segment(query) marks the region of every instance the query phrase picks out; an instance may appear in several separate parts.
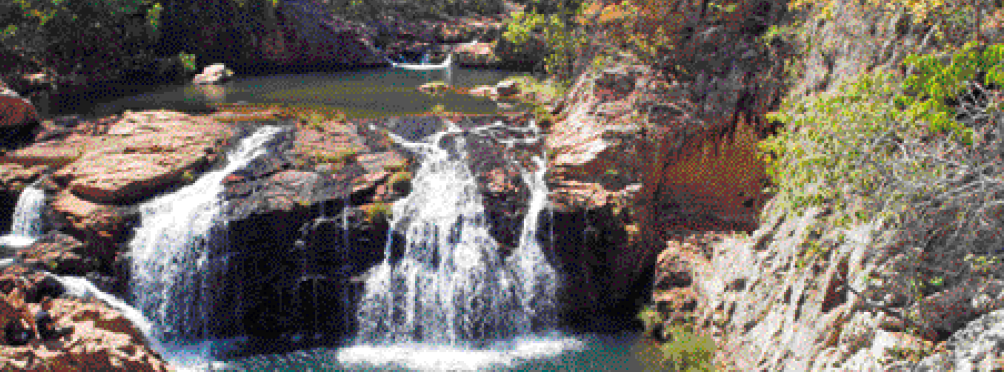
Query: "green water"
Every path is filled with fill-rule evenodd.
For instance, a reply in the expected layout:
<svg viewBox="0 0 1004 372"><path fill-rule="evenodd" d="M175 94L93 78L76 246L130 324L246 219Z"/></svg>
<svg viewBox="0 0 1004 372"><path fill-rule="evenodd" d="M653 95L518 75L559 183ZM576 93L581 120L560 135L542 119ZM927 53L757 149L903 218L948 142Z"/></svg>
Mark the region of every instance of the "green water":
<svg viewBox="0 0 1004 372"><path fill-rule="evenodd" d="M143 86L120 86L102 91L74 97L60 97L57 102L39 104L44 116L71 114L101 116L121 113L126 110L138 111L156 109L169 109L188 112L209 111L212 104L225 103L280 104L342 110L349 118L369 118L426 113L439 104L447 111L475 114L490 114L498 111L499 105L490 99L450 93L434 96L417 92L418 87L428 82L442 81L457 87L471 88L480 85L493 85L511 75L508 71L489 69L473 69L454 67L448 70L416 71L388 68L345 71L236 77L224 84L202 86L182 84L155 87Z"/></svg>
<svg viewBox="0 0 1004 372"><path fill-rule="evenodd" d="M176 354L172 356L186 358L189 362L174 360L172 364L182 371L401 371L481 371L504 372L527 371L674 371L672 364L660 359L657 352L632 331L616 334L583 334L570 336L560 335L522 339L479 350L404 344L389 346L353 346L338 348L314 348L281 353L265 353L213 363L200 362L199 348L189 349L187 357Z"/></svg>

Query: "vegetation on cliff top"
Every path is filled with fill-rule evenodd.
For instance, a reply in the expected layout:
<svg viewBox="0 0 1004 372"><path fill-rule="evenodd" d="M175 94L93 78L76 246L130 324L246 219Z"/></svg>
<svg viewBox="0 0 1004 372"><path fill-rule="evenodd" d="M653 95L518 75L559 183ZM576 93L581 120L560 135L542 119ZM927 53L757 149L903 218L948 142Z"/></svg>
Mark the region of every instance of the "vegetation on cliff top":
<svg viewBox="0 0 1004 372"><path fill-rule="evenodd" d="M1004 161L1004 114L1000 111L1001 89L1004 85L1004 45L987 45L973 42L944 54L913 55L891 71L880 69L853 77L838 77L843 81L836 90L810 96L789 97L772 119L786 123L784 130L760 144L774 184L774 201L765 213L799 213L809 206L822 206L835 211L828 222L836 227L882 220L886 229L898 232L888 248L910 256L903 274L914 294L908 307L938 292L980 278L1001 278L984 270L1004 256L1000 217L1004 209L1004 180L999 177ZM960 25L961 20L928 1L908 2L918 21L932 25ZM828 250L810 244L801 263L827 258ZM915 314L910 314L918 333L930 336L931 326ZM977 39L975 31L964 34L945 37ZM831 1L819 1L817 5L825 9Z"/></svg>

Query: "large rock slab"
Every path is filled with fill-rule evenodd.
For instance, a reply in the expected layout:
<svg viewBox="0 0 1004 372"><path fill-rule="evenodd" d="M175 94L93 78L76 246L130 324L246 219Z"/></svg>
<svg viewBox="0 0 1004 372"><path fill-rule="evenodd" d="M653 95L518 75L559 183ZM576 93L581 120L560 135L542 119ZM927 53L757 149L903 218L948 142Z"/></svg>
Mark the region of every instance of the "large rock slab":
<svg viewBox="0 0 1004 372"><path fill-rule="evenodd" d="M110 128L107 134L91 144L98 148L86 152L78 159L56 172L53 179L66 186L76 195L91 201L103 203L131 203L149 198L168 187L193 180L194 175L207 166L215 159L229 133L224 125L207 119L165 111L128 114Z"/></svg>
<svg viewBox="0 0 1004 372"><path fill-rule="evenodd" d="M114 244L123 242L126 238L131 227L138 221L139 215L137 210L133 207L109 205L92 202L79 197L67 189L57 194L51 206L57 218L56 224L60 230L77 232L87 240L95 243Z"/></svg>
<svg viewBox="0 0 1004 372"><path fill-rule="evenodd" d="M93 371L97 370L166 371L171 370L162 357L148 346L141 332L124 316L99 302L84 302L79 300L59 298L54 300L51 313L56 322L56 327L70 327L73 331L68 335L44 342L34 341L26 346L6 346L0 350L0 364L21 371ZM27 304L31 312L37 311L38 304Z"/></svg>

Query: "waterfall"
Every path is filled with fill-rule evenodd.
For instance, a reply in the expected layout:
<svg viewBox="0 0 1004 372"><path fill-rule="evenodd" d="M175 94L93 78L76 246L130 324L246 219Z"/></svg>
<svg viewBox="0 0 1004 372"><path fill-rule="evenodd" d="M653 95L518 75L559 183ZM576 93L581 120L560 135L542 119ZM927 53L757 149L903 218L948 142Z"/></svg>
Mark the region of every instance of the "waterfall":
<svg viewBox="0 0 1004 372"><path fill-rule="evenodd" d="M24 188L19 197L14 211L12 225L10 233L4 236L0 236L0 246L11 247L17 249L25 248L30 245L40 236L44 233L45 227L44 221L42 218L42 212L45 205L45 192L34 184Z"/></svg>
<svg viewBox="0 0 1004 372"><path fill-rule="evenodd" d="M385 258L367 280L357 316L359 325L357 341L364 344L418 343L464 347L479 347L493 342L550 330L554 325L554 300L557 277L555 270L548 264L535 238L537 217L546 202L547 190L543 180L544 162L537 157L538 170L533 174L522 173L532 192L531 205L524 223L519 245L506 260L500 256L497 244L490 234L474 175L468 166L463 132L451 123L449 129L431 136L429 141L411 143L393 135L395 140L420 156L421 162L412 183L412 192L393 206L392 229L404 235L404 251L401 257L392 257L393 233L385 246Z"/></svg>
<svg viewBox="0 0 1004 372"><path fill-rule="evenodd" d="M44 228L41 216L45 203L45 192L33 184L26 187L21 193L15 208L11 233L13 235L36 238L42 234Z"/></svg>
<svg viewBox="0 0 1004 372"><path fill-rule="evenodd" d="M208 325L206 314L210 312L206 307L211 307L206 279L211 277L214 263L220 260L213 258L226 243L226 238L219 233L226 223L222 215L224 188L221 181L229 174L244 167L257 157L266 153L265 144L283 129L275 126L267 126L259 129L227 154L227 164L222 168L205 174L194 183L140 205L141 222L130 245L132 275L130 289L133 304L143 312L154 325L154 330L161 339L179 336L201 336Z"/></svg>

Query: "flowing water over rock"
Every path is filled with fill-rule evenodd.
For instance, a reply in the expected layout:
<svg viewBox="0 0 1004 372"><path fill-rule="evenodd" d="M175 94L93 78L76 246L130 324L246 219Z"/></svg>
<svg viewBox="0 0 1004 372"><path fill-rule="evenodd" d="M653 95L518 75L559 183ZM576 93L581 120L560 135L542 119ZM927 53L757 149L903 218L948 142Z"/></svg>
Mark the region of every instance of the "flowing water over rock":
<svg viewBox="0 0 1004 372"><path fill-rule="evenodd" d="M154 325L153 332L160 340L205 337L206 315L213 303L214 295L210 280L216 266L215 257L226 245L226 237L218 233L223 228L222 207L223 179L265 153L265 144L284 129L276 126L267 126L259 129L227 154L226 167L205 174L194 183L172 193L164 195L141 205L141 223L130 243L132 263L130 290L133 304L143 312Z"/></svg>
<svg viewBox="0 0 1004 372"><path fill-rule="evenodd" d="M24 188L20 195L14 210L12 226L10 233L4 236L0 236L0 246L11 247L15 249L23 248L28 246L44 233L45 225L42 215L43 208L45 207L45 194L42 189L33 184Z"/></svg>
<svg viewBox="0 0 1004 372"><path fill-rule="evenodd" d="M503 257L489 231L475 178L468 166L463 132L452 125L448 130L434 135L426 142L402 143L421 156L421 165L413 181L413 191L409 196L395 203L392 226L406 239L403 255L397 256L388 242L383 261L368 280L358 316L360 326L358 342L368 344L418 343L464 347L481 346L492 342L549 330L554 327L554 297L557 278L554 269L548 264L535 240L536 225L530 216L518 248L507 258ZM539 160L537 173L525 176L534 193L535 208L527 214L535 217L542 209L547 190L542 181L543 164Z"/></svg>

